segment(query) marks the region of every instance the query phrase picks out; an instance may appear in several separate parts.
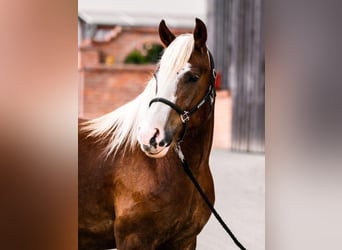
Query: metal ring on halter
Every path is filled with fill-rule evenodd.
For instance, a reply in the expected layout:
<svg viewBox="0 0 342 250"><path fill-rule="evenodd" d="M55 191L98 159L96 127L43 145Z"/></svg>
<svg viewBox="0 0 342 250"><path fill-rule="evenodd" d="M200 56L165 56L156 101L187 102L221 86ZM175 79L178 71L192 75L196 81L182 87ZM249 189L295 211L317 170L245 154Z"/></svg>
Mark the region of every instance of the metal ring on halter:
<svg viewBox="0 0 342 250"><path fill-rule="evenodd" d="M190 112L188 111L184 111L181 115L180 113L180 118L183 124L184 123L185 123L189 121L190 117Z"/></svg>

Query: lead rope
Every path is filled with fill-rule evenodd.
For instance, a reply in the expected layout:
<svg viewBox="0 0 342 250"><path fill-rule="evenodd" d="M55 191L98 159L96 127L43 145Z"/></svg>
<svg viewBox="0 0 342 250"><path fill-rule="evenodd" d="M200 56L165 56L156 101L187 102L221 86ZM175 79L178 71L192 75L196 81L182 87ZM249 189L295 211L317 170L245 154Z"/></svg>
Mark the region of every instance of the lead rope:
<svg viewBox="0 0 342 250"><path fill-rule="evenodd" d="M194 176L189 167L186 161L183 153L181 149L180 143L176 143L175 150L178 155L179 159L181 160L183 169L198 191L207 205L218 221L234 242L241 250L246 250L246 249L238 240L228 227L209 200Z"/></svg>

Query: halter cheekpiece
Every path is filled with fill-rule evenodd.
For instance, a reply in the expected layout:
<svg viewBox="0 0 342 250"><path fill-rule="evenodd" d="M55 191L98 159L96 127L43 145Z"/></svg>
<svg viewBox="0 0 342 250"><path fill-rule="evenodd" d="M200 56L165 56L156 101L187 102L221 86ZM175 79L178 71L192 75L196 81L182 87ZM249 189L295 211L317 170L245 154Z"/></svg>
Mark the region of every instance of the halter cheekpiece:
<svg viewBox="0 0 342 250"><path fill-rule="evenodd" d="M182 142L186 132L188 126L188 122L190 119L192 114L199 110L202 105L208 101L210 101L212 107L216 94L215 85L216 73L214 65L214 61L211 53L208 49L209 60L211 69L210 70L210 80L208 90L204 96L199 102L199 103L192 108L188 110L184 110L182 109L174 103L164 98L159 97L155 98L154 98L150 101L149 105L150 107L152 103L157 102L161 102L169 106L179 114L181 122L182 122L183 126L183 133L179 140L178 139L178 143ZM154 76L157 82L157 78L155 74L154 73Z"/></svg>

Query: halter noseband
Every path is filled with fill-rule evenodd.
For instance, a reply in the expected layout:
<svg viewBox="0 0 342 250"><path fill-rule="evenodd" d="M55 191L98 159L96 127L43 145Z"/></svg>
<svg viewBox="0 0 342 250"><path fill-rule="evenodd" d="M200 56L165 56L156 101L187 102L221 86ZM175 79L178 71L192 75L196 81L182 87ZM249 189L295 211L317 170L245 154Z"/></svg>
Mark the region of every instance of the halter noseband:
<svg viewBox="0 0 342 250"><path fill-rule="evenodd" d="M188 121L189 121L192 114L199 110L202 105L209 100L210 100L212 106L215 96L216 96L215 85L216 73L214 65L214 61L211 53L208 49L209 60L211 69L210 70L210 80L208 90L204 97L199 101L199 103L189 110L184 110L182 109L174 103L164 98L159 97L155 98L154 98L150 101L149 105L150 107L152 103L157 102L161 102L169 106L179 114L181 122L182 122L183 126L183 133L178 142L179 143L183 141L188 125ZM157 82L157 78L155 74L154 73L154 76Z"/></svg>

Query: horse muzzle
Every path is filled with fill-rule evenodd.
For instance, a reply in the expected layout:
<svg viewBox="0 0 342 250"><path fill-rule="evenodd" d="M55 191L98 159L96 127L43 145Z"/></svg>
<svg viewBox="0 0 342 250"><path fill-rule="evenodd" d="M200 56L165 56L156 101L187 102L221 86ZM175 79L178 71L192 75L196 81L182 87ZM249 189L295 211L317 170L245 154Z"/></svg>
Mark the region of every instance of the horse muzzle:
<svg viewBox="0 0 342 250"><path fill-rule="evenodd" d="M167 153L169 149L171 141L171 140L165 138L158 128L150 129L146 127L142 126L138 128L138 141L140 145L141 150L149 157L154 158L159 158L164 157Z"/></svg>

